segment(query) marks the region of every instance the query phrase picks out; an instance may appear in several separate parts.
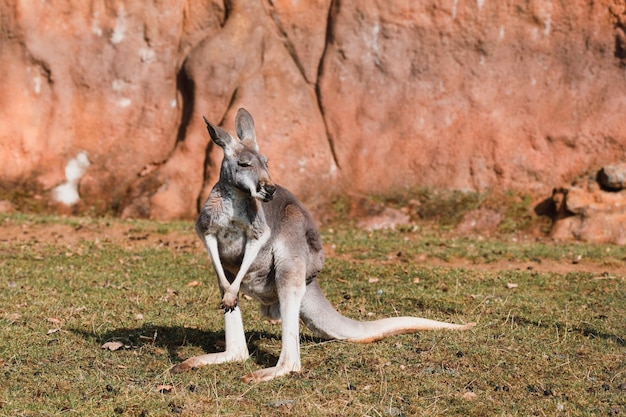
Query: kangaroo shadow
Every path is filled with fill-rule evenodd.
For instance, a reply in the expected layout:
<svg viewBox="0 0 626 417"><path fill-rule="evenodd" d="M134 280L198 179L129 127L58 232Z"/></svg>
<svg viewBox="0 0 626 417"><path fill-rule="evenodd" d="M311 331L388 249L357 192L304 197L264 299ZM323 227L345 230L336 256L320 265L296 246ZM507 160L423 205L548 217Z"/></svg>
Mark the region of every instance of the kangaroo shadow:
<svg viewBox="0 0 626 417"><path fill-rule="evenodd" d="M82 337L99 348L106 342L119 342L124 344L127 349L138 349L146 345L151 345L166 349L172 363L178 363L188 358L179 356L179 350L185 346L197 346L207 353L214 353L224 349L225 331L208 331L180 326L161 326L148 323L136 328L120 328L101 334L80 329L67 329ZM274 366L279 358L275 355L259 347L261 341L278 337L275 333L261 332L248 332L247 337L248 347L257 364L265 367Z"/></svg>

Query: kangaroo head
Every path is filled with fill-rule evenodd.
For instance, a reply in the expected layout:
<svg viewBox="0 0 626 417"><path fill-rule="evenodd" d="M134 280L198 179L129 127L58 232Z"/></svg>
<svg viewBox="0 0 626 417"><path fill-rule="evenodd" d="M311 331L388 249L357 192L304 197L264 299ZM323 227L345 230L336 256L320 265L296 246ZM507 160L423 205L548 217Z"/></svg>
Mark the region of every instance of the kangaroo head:
<svg viewBox="0 0 626 417"><path fill-rule="evenodd" d="M276 187L270 177L268 169L268 159L263 155L259 153L253 118L244 108L240 108L235 119L236 132L239 139L235 138L221 128L210 123L204 118L208 131L213 142L222 148L224 153L220 174L220 182L230 185L241 192L248 194L252 197L266 202L272 200Z"/></svg>

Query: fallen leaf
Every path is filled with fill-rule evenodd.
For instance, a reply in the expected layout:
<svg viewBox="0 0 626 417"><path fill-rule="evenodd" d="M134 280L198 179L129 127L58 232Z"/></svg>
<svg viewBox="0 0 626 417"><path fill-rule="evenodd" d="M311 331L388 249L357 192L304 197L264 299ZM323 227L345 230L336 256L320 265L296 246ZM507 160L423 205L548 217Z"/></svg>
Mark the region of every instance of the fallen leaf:
<svg viewBox="0 0 626 417"><path fill-rule="evenodd" d="M55 328L53 329L49 329L47 333L48 335L56 333L60 331L60 329L59 328Z"/></svg>
<svg viewBox="0 0 626 417"><path fill-rule="evenodd" d="M18 313L12 313L6 315L6 320L11 321L9 322L14 322L20 319L21 317L22 316Z"/></svg>
<svg viewBox="0 0 626 417"><path fill-rule="evenodd" d="M50 317L46 319L49 323L59 325L63 324L63 321L60 319L54 317Z"/></svg>
<svg viewBox="0 0 626 417"><path fill-rule="evenodd" d="M510 289L517 288L518 286L518 284L514 283L510 283L510 282L506 284L507 288Z"/></svg>
<svg viewBox="0 0 626 417"><path fill-rule="evenodd" d="M185 286L190 287L195 287L203 285L201 284L203 283L196 280L190 282Z"/></svg>
<svg viewBox="0 0 626 417"><path fill-rule="evenodd" d="M472 401L476 399L478 395L473 392L469 391L465 393L464 393L462 397L465 400Z"/></svg>
<svg viewBox="0 0 626 417"><path fill-rule="evenodd" d="M73 308L72 310L72 314L74 314L82 312L87 310L87 307L85 306L80 306L82 307Z"/></svg>
<svg viewBox="0 0 626 417"><path fill-rule="evenodd" d="M135 319L138 320L143 320L144 318L143 314L139 313L135 314Z"/></svg>
<svg viewBox="0 0 626 417"><path fill-rule="evenodd" d="M111 341L113 342L108 342L104 343L101 347L103 349L107 349L111 351L115 351L120 349L124 347L124 344L118 341Z"/></svg>
<svg viewBox="0 0 626 417"><path fill-rule="evenodd" d="M420 278L417 277L413 279L413 283L417 284L420 283Z"/></svg>
<svg viewBox="0 0 626 417"><path fill-rule="evenodd" d="M380 280L378 278L374 277L370 277L368 280L369 283L376 283Z"/></svg>
<svg viewBox="0 0 626 417"><path fill-rule="evenodd" d="M175 390L175 388L173 385L165 384L161 384L156 387L157 392L164 394L170 393L171 392Z"/></svg>

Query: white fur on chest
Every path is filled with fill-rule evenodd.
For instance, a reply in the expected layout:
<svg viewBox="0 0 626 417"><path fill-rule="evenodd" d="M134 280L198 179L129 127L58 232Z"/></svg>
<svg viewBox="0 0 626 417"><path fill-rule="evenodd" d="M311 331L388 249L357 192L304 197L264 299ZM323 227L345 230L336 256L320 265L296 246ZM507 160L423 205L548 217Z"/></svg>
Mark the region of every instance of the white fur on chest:
<svg viewBox="0 0 626 417"><path fill-rule="evenodd" d="M218 210L211 210L211 222L210 233L215 235L218 245L218 249L221 261L225 268L234 274L238 271L244 256L247 242L256 241L265 243L269 237L270 233L269 229L266 224L263 213L253 211L242 202L230 199L223 199Z"/></svg>
<svg viewBox="0 0 626 417"><path fill-rule="evenodd" d="M245 246L247 241L247 236L240 228L231 226L231 227L218 228L215 233L217 240L220 259L224 266L232 272L236 268L241 264L245 250Z"/></svg>

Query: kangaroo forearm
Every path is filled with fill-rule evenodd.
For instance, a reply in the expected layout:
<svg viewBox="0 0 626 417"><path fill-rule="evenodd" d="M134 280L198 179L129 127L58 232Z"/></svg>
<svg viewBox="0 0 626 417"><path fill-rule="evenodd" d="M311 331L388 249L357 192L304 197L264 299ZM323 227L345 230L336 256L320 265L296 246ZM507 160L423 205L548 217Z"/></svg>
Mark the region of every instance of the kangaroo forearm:
<svg viewBox="0 0 626 417"><path fill-rule="evenodd" d="M218 283L221 291L224 292L231 286L225 275L219 256L218 245L216 237L213 235L205 235L205 244L213 265L215 271L218 277Z"/></svg>

